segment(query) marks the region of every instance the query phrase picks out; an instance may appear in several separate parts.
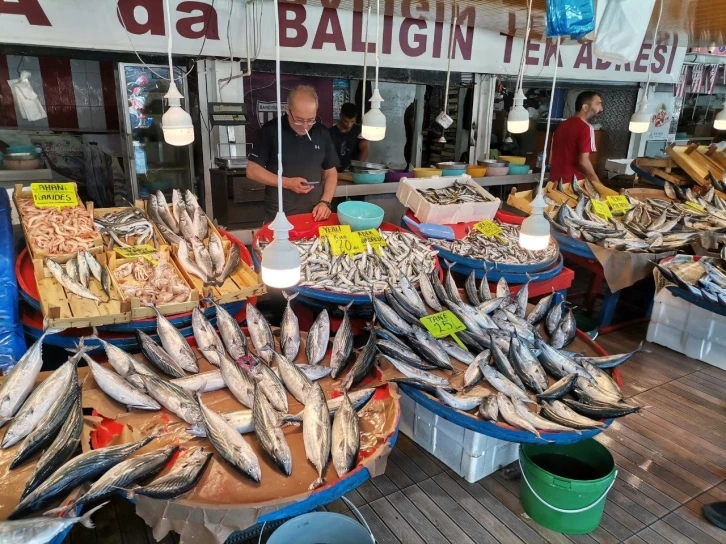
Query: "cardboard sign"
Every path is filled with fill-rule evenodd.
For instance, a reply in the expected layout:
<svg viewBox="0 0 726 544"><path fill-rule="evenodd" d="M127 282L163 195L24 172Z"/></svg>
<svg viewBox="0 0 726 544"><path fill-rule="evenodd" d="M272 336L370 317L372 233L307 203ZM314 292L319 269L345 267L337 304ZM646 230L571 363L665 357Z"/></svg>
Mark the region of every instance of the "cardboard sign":
<svg viewBox="0 0 726 544"><path fill-rule="evenodd" d="M609 221L613 217L609 206L607 202L603 201L591 200L590 202L592 210L595 214L604 219Z"/></svg>
<svg viewBox="0 0 726 544"><path fill-rule="evenodd" d="M685 206L699 212L706 212L705 208L697 204L690 201L686 201L688 202L685 202Z"/></svg>
<svg viewBox="0 0 726 544"><path fill-rule="evenodd" d="M610 208L614 212L619 213L623 213L630 209L631 205L626 196L622 195L615 196L607 196L607 202Z"/></svg>
<svg viewBox="0 0 726 544"><path fill-rule="evenodd" d="M367 230L359 231L357 233L360 239L361 243L365 246L367 241L370 244L372 248L382 247L386 247L387 244L385 240L377 229L371 229Z"/></svg>
<svg viewBox="0 0 726 544"><path fill-rule="evenodd" d="M350 225L334 225L332 226L322 226L318 228L319 236L323 237L335 234L351 233Z"/></svg>
<svg viewBox="0 0 726 544"><path fill-rule="evenodd" d="M78 206L78 202L75 185L71 183L39 182L31 183L31 192L35 206L39 208L54 207L73 207Z"/></svg>
<svg viewBox="0 0 726 544"><path fill-rule="evenodd" d="M455 334L457 333L466 330L466 326L451 311L448 310L420 318L421 322L428 331L436 338L442 338L450 335L462 348L467 349Z"/></svg>
<svg viewBox="0 0 726 544"><path fill-rule="evenodd" d="M117 254L124 258L129 258L142 257L148 260L151 264L156 265L157 261L151 258L151 255L159 251L154 247L147 244L142 244L142 245L126 247L118 247L114 248Z"/></svg>
<svg viewBox="0 0 726 544"><path fill-rule="evenodd" d="M334 256L338 256L342 254L354 255L362 252L366 250L366 246L361 241L358 233L348 232L326 235L331 246L331 250Z"/></svg>
<svg viewBox="0 0 726 544"><path fill-rule="evenodd" d="M484 220L474 225L475 229L484 235L491 238L500 235L502 231L502 228L491 220Z"/></svg>

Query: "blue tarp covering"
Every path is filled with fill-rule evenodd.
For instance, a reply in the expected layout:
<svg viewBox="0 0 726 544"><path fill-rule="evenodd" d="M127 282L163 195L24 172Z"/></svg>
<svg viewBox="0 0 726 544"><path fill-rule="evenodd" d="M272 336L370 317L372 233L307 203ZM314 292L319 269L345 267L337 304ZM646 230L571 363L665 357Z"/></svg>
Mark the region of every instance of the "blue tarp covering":
<svg viewBox="0 0 726 544"><path fill-rule="evenodd" d="M2 299L0 306L0 369L4 370L13 366L26 351L26 344L24 339L22 326L20 322L18 300L19 295L15 274L15 257L11 216L11 206L6 189L0 189L0 295Z"/></svg>

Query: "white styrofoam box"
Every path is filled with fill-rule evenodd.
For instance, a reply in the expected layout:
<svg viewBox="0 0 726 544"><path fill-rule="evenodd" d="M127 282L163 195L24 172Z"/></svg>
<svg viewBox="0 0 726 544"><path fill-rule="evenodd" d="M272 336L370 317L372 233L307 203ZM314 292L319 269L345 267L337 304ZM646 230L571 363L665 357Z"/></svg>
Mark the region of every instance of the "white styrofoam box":
<svg viewBox="0 0 726 544"><path fill-rule="evenodd" d="M689 310L687 308L683 308L671 305L666 302L656 301L654 304L651 316L651 321L681 330L685 328L688 321Z"/></svg>
<svg viewBox="0 0 726 544"><path fill-rule="evenodd" d="M693 304L691 304L691 309L688 318L688 322L685 331L689 335L703 339L713 339L717 340L721 337L726 325L726 317L710 311Z"/></svg>
<svg viewBox="0 0 726 544"><path fill-rule="evenodd" d="M493 197L490 193L474 182L470 176L465 175L460 177L426 178L417 179L411 178L404 178L400 181L396 196L402 204L413 211L415 216L419 221L437 224L453 224L463 222L479 221L487 219L493 219L501 203L500 199ZM460 204L442 205L433 204L427 201L419 191L425 189L440 189L451 186L456 181L466 183L483 196L493 200L489 202L476 202Z"/></svg>
<svg viewBox="0 0 726 544"><path fill-rule="evenodd" d="M413 436L414 423L415 419L415 408L416 404L408 395L401 393L400 398L401 416L399 422L399 431L409 437Z"/></svg>
<svg viewBox="0 0 726 544"><path fill-rule="evenodd" d="M662 345L680 353L684 353L685 346L684 335L683 331L663 324L651 321L649 325L646 340L655 343Z"/></svg>
<svg viewBox="0 0 726 544"><path fill-rule="evenodd" d="M433 413L416 402L413 439L428 451L433 453L434 445L436 438L436 424L438 417Z"/></svg>
<svg viewBox="0 0 726 544"><path fill-rule="evenodd" d="M685 343L685 355L707 363L722 369L726 370L726 346L712 340L701 339L692 336L688 336Z"/></svg>
<svg viewBox="0 0 726 544"><path fill-rule="evenodd" d="M608 159L606 163L606 171L611 172L618 174L632 175L634 173L630 166L632 162L632 159Z"/></svg>

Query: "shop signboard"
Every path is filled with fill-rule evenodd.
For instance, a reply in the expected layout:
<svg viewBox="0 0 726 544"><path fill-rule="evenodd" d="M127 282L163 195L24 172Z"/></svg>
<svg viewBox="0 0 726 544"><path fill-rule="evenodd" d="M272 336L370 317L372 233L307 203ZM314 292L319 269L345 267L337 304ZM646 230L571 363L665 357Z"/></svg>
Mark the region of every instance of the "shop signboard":
<svg viewBox="0 0 726 544"><path fill-rule="evenodd" d="M102 2L92 0L0 0L0 33L5 43L71 48L162 53L167 47L164 0L119 0ZM353 0L354 10L342 9L340 0L330 0L317 7L303 2L280 2L282 60L347 65L363 65L366 19L363 13L364 0ZM449 32L447 6L441 2L385 1L381 25L381 66L426 70L445 70ZM250 2L170 0L175 53L180 55L230 57L246 58L245 20ZM484 6L468 5L459 9L454 35L452 70L480 73L508 74L517 73L524 40L475 26L490 15ZM651 44L643 44L639 56L631 63L620 65L593 57L591 44L570 43L562 46L558 77L573 80L644 82L651 51ZM687 47L678 47L678 36L674 35L674 46L657 45L652 53L652 82L676 83ZM526 49L526 76L548 78L554 73L555 44L530 41ZM259 48L258 59L275 59L273 11L263 8L260 20L246 27L257 32L250 41ZM234 29L232 43L227 40L227 27ZM513 11L508 15L513 24L518 12ZM369 52L375 52L375 43L368 43ZM375 42L373 31L368 42Z"/></svg>

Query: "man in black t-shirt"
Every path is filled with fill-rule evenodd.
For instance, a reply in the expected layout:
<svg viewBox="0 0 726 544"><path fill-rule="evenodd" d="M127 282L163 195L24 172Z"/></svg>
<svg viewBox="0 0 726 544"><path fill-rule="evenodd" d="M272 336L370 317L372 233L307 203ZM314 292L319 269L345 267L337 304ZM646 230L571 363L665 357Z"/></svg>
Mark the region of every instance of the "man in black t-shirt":
<svg viewBox="0 0 726 544"><path fill-rule="evenodd" d="M341 106L339 122L330 129L330 135L340 160L338 171L343 171L349 168L352 160L366 161L368 154L368 141L360 138L362 127L356 123L357 107L351 103L346 103Z"/></svg>
<svg viewBox="0 0 726 544"><path fill-rule="evenodd" d="M282 131L283 209L287 215L311 213L316 221L326 220L331 212L331 204L337 184L337 167L340 162L327 128L317 122L318 96L312 87L300 85L289 91L285 110L286 114L281 121ZM278 210L277 172L278 168L278 142L277 119L273 119L262 127L261 135L248 156L247 178L265 185L265 223L272 221Z"/></svg>

